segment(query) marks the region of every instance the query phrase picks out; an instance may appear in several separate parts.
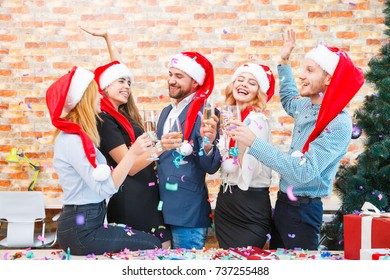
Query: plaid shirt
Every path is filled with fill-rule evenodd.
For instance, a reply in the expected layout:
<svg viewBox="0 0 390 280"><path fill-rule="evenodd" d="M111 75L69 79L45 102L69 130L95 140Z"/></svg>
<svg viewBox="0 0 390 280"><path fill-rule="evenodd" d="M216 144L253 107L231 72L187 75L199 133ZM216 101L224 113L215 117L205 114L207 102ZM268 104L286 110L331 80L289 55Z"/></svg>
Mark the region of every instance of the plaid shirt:
<svg viewBox="0 0 390 280"><path fill-rule="evenodd" d="M278 72L280 79L280 95L282 104L286 112L293 117L295 121L291 145L288 153L285 153L272 145L257 138L249 149L248 153L252 155L267 166L279 173L281 177L279 186L281 191L286 193L288 186L292 186L294 195L298 196L321 197L325 197L331 195L333 183L340 161L347 152L352 130L352 122L346 108L334 119L329 123L327 127L315 140L310 143L308 151L304 154L298 157L291 154L301 152L304 145L310 134L313 130L317 119L319 110L321 105L312 105L310 98L303 98L299 96L290 65L283 66L279 65Z"/></svg>

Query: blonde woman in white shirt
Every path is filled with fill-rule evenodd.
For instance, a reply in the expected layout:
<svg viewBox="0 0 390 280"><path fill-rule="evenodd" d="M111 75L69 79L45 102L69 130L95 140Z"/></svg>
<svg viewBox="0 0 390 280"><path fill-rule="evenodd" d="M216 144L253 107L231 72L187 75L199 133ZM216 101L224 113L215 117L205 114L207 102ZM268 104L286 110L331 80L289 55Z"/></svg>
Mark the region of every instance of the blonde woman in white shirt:
<svg viewBox="0 0 390 280"><path fill-rule="evenodd" d="M266 243L271 227L271 204L269 194L269 187L271 183L271 169L265 166L255 158L248 154L245 147L240 147L240 143L235 144L232 139L228 138L227 133L223 133L219 145L223 160L221 165L222 183L217 199L214 220L217 239L221 248L233 248L251 246L262 248ZM225 105L238 105L241 113L241 121L253 131L257 136L267 142L271 142L271 132L268 119L264 114L266 103L274 93L275 80L269 67L252 63L246 63L237 68L230 83L225 90ZM226 127L223 129L235 129Z"/></svg>

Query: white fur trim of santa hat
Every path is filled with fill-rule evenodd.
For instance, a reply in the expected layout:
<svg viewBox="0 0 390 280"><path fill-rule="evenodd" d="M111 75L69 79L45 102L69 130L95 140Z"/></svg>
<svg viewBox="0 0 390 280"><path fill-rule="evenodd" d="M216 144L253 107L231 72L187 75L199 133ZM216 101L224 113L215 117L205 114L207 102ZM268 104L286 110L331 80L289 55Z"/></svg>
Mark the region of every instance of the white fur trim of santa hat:
<svg viewBox="0 0 390 280"><path fill-rule="evenodd" d="M314 48L308 52L305 56L306 59L311 59L315 62L324 70L329 74L332 76L338 64L340 58L338 54L330 50L325 46L320 44L315 48Z"/></svg>
<svg viewBox="0 0 390 280"><path fill-rule="evenodd" d="M133 73L129 70L127 66L121 63L119 64L115 64L106 69L100 76L99 78L99 82L101 89L104 89L116 80L120 78L129 77L131 82L133 82L134 77Z"/></svg>
<svg viewBox="0 0 390 280"><path fill-rule="evenodd" d="M261 89L266 95L270 87L270 83L268 78L267 75L264 70L260 65L253 63L246 63L237 68L232 77L231 81L234 82L241 73L249 73L253 75L257 81Z"/></svg>
<svg viewBox="0 0 390 280"><path fill-rule="evenodd" d="M91 72L83 68L79 67L78 66L72 78L67 95L65 102L63 112L67 113L73 109L79 102L88 86L94 78L94 74Z"/></svg>
<svg viewBox="0 0 390 280"><path fill-rule="evenodd" d="M179 53L172 57L169 63L168 67L171 68L171 67L176 68L186 73L187 74L196 81L199 85L203 85L204 80L206 74L204 69L200 64L196 62L196 59L194 59L188 56L181 53Z"/></svg>

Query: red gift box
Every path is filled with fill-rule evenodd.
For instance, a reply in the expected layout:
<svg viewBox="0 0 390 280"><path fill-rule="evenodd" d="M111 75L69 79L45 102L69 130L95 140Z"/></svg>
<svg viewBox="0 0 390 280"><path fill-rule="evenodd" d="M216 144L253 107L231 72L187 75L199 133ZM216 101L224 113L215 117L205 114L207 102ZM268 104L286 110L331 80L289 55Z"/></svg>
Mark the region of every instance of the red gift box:
<svg viewBox="0 0 390 280"><path fill-rule="evenodd" d="M379 248L390 248L390 218L380 217L373 217L357 215L354 214L344 215L344 255L345 259L360 260L360 249ZM367 237L364 233L368 230L371 234L371 241L365 239L369 238L369 233ZM365 243L370 243L370 246L362 246L362 242ZM369 223L364 222L362 223L363 218L368 219ZM363 227L366 227L371 225L371 229ZM364 238L362 240L362 233Z"/></svg>

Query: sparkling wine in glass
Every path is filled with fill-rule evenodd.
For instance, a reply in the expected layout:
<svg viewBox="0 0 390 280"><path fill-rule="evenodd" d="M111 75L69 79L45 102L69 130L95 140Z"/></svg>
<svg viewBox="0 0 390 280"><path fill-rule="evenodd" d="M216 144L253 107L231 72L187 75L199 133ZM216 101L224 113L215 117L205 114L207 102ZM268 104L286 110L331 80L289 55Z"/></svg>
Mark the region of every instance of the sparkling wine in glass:
<svg viewBox="0 0 390 280"><path fill-rule="evenodd" d="M145 131L153 141L153 144L151 148L151 156L146 160L153 161L157 160L159 159L156 153L155 152L155 145L157 142L157 137L155 132L156 126L156 116L154 111L152 110L145 110L144 113L144 127Z"/></svg>
<svg viewBox="0 0 390 280"><path fill-rule="evenodd" d="M179 118L172 118L174 119L169 119L169 125L170 129L169 132L174 132L175 134L174 138L182 139L183 135L182 128ZM181 155L180 150L178 147L176 150L181 156L179 161L177 161L177 164L182 165L189 163L187 161L183 160L183 156Z"/></svg>
<svg viewBox="0 0 390 280"><path fill-rule="evenodd" d="M214 114L214 106L213 106L209 103L207 99L205 99L203 109L203 118L204 120L208 120L211 119ZM204 147L204 145L210 143L210 139L209 138L205 136L203 139L202 147Z"/></svg>

